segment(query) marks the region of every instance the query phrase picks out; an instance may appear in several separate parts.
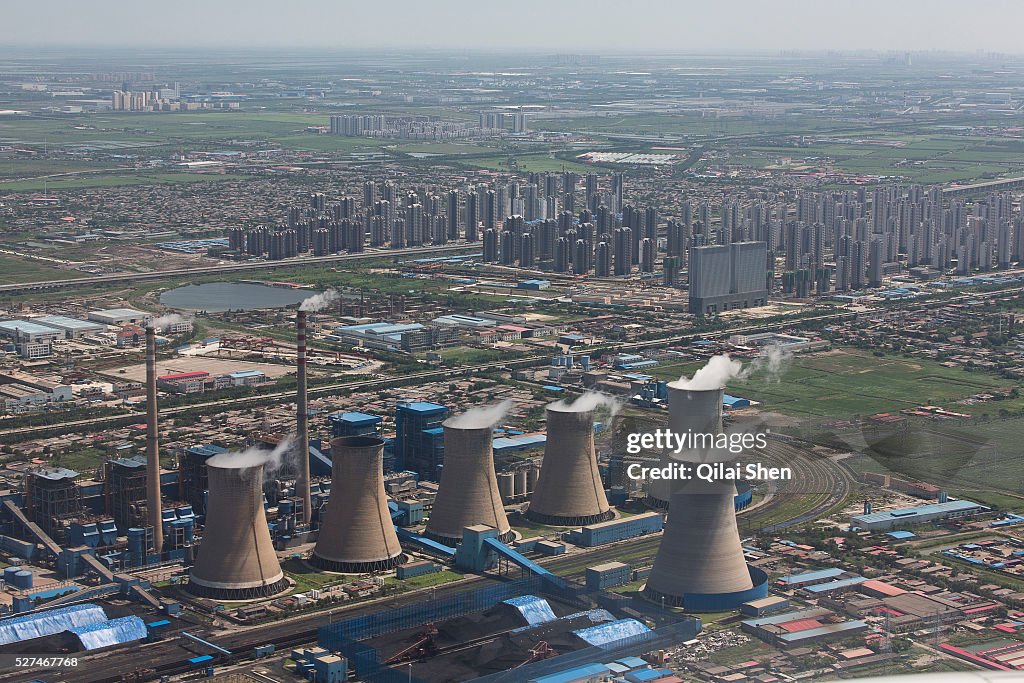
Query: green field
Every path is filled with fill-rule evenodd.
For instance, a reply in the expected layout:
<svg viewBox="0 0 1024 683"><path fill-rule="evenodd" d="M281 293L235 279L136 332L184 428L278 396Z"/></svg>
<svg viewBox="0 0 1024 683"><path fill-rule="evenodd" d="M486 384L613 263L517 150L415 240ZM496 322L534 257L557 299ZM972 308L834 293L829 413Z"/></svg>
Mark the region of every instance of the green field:
<svg viewBox="0 0 1024 683"><path fill-rule="evenodd" d="M176 172L153 173L115 172L110 174L102 173L85 175L6 181L0 181L0 196L5 192L36 191L52 191L119 186L194 183L206 183L245 180L251 177L243 174L219 174Z"/></svg>
<svg viewBox="0 0 1024 683"><path fill-rule="evenodd" d="M9 284L66 279L83 276L81 273L59 269L46 265L42 262L0 254L0 284Z"/></svg>
<svg viewBox="0 0 1024 683"><path fill-rule="evenodd" d="M1020 410L1020 401L1002 401L959 407L951 403L989 389L1013 387L1014 383L987 373L948 368L932 361L888 356L878 358L867 352L854 349L843 349L829 352L795 356L787 365L778 381L756 373L748 379L729 382L728 392L761 402L763 409L800 417L848 418L898 410L923 405L940 405L949 409L974 415L996 413L1000 408ZM660 364L652 373L663 379L676 379L683 374L690 374L703 363Z"/></svg>

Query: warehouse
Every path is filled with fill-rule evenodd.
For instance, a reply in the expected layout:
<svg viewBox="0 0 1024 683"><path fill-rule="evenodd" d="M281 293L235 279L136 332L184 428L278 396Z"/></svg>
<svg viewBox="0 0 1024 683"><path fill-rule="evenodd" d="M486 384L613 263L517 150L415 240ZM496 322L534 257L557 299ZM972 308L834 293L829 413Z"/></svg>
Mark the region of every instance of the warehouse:
<svg viewBox="0 0 1024 683"><path fill-rule="evenodd" d="M664 522L662 515L657 512L650 512L623 519L612 520L587 526L571 532L570 539L574 544L584 547L590 547L657 532L662 530Z"/></svg>
<svg viewBox="0 0 1024 683"><path fill-rule="evenodd" d="M88 334L99 333L107 330L104 325L84 320L57 315L50 315L32 319L36 322L63 331L68 339L78 339Z"/></svg>
<svg viewBox="0 0 1024 683"><path fill-rule="evenodd" d="M967 500L951 500L946 502L853 516L850 520L851 528L887 531L902 527L939 521L958 520L989 511L989 508Z"/></svg>
<svg viewBox="0 0 1024 683"><path fill-rule="evenodd" d="M128 308L115 308L92 311L88 312L88 319L94 321L108 325L122 326L130 324L143 326L151 320L151 314Z"/></svg>
<svg viewBox="0 0 1024 683"><path fill-rule="evenodd" d="M24 358L29 359L44 358L50 356L52 351L52 343L56 340L65 336L63 331L37 322L22 320L6 320L0 322L0 337L12 340L19 354Z"/></svg>

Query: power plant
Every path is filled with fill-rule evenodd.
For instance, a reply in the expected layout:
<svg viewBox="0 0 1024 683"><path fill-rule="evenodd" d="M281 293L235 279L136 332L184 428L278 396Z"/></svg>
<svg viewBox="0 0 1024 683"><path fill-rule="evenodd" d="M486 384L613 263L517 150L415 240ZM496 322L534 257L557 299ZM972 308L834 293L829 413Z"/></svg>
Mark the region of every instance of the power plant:
<svg viewBox="0 0 1024 683"><path fill-rule="evenodd" d="M307 346L306 342L307 320L307 312L300 308L296 313L297 339L297 365L296 435L298 442L298 474L296 484L296 495L302 499L303 509L302 513L304 522L309 525L312 513L310 481L310 464L307 391Z"/></svg>
<svg viewBox="0 0 1024 683"><path fill-rule="evenodd" d="M703 611L735 607L744 601L767 595L767 576L760 570L748 568L739 536L734 506L735 486L731 481L710 482L694 479L682 481L669 480L670 509L662 540L644 591L645 596L668 605ZM721 434L723 389L694 390L668 384L669 428L674 434ZM718 462L728 458L728 453L707 449L682 452L677 459L691 463Z"/></svg>
<svg viewBox="0 0 1024 683"><path fill-rule="evenodd" d="M163 547L163 526L160 479L156 360L155 341L155 329L151 322L145 329L146 397L146 490L147 500L146 505L148 525L152 528L153 552L159 556Z"/></svg>
<svg viewBox="0 0 1024 683"><path fill-rule="evenodd" d="M505 513L495 474L492 443L493 436L491 424L462 427L457 416L444 421L444 464L436 498L424 534L428 538L454 546L461 541L463 529L468 526L487 525L498 530L499 539L504 542L512 538L513 534Z"/></svg>
<svg viewBox="0 0 1024 683"><path fill-rule="evenodd" d="M383 469L384 439L368 436L335 437L331 442L332 466L332 487L326 510L320 524L318 540L310 560L312 564L325 570L347 573L361 573L390 569L400 563L403 557L397 534L392 522L384 486Z"/></svg>
<svg viewBox="0 0 1024 683"><path fill-rule="evenodd" d="M207 463L209 493L204 534L187 586L189 591L197 596L222 600L252 599L272 595L286 588L288 584L274 550L264 509L262 485L264 468L263 461L254 461L251 457L223 454L209 459Z"/></svg>
<svg viewBox="0 0 1024 683"><path fill-rule="evenodd" d="M530 520L543 524L565 526L580 526L606 521L614 515L608 503L597 465L594 441L594 410L574 410L571 406L560 402L546 406L547 436L541 470L526 516Z"/></svg>

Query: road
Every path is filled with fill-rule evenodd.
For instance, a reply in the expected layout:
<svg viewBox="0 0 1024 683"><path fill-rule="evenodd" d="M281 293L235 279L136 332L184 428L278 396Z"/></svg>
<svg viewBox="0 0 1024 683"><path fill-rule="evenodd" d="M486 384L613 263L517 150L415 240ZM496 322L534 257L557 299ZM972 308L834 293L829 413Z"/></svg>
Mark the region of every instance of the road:
<svg viewBox="0 0 1024 683"><path fill-rule="evenodd" d="M28 293L49 290L108 284L118 285L135 282L208 275L221 275L226 273L255 271L323 265L370 259L409 256L425 257L434 254L454 254L477 251L482 248L480 244L457 244L388 250L380 250L322 256L312 256L274 261L261 261L223 264L137 273L121 273L60 280L5 284L0 286L0 294Z"/></svg>
<svg viewBox="0 0 1024 683"><path fill-rule="evenodd" d="M408 374L402 376L334 383L307 389L310 397L336 395L339 391L383 388L443 380L455 376L463 376L501 370L515 369L546 364L552 353L549 349L524 358L497 361L459 368L443 368ZM632 352L663 347L690 341L758 331L768 331L788 328L798 323L836 321L852 318L856 315L845 311L802 318L796 321L773 323L757 323L709 333L690 333L650 340L597 346L587 349L593 356L608 353ZM122 426L139 422L145 415L144 411L135 411L130 413L65 421L59 423L11 428L0 430L0 438L6 437L13 442L41 436L53 436L83 429ZM160 413L162 417L188 412L220 412L237 408L294 400L294 389L232 399L219 399L177 407L161 408Z"/></svg>

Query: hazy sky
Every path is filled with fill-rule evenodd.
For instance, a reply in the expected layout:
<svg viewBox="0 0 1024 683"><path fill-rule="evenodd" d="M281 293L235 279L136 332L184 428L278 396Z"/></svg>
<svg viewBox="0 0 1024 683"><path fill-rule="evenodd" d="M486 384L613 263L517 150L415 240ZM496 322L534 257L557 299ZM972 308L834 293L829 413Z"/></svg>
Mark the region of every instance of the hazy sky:
<svg viewBox="0 0 1024 683"><path fill-rule="evenodd" d="M138 46L171 47L175 46L280 47L496 49L537 48L547 51L643 52L658 51L777 51L784 48L823 49L937 50L1023 52L1024 0L357 0L1 0L0 5L0 45L133 47Z"/></svg>

